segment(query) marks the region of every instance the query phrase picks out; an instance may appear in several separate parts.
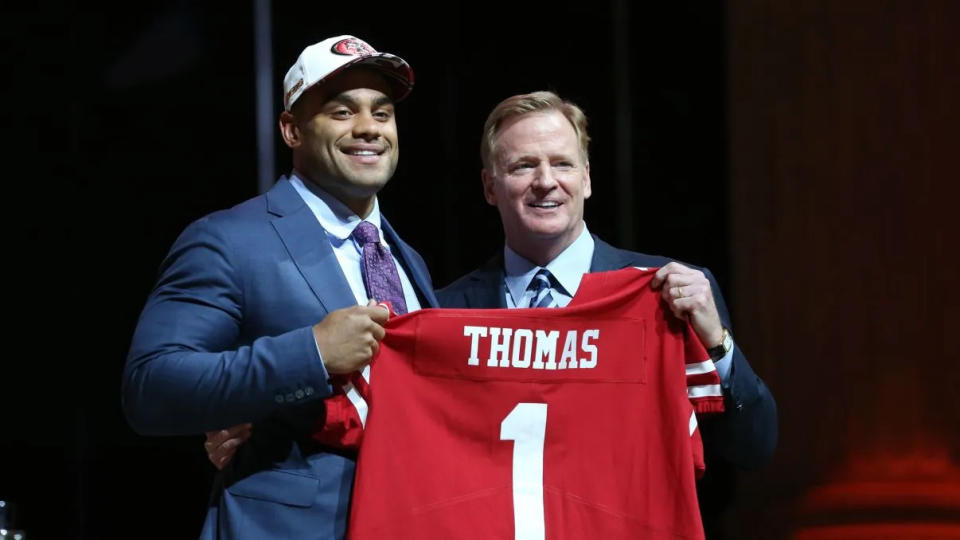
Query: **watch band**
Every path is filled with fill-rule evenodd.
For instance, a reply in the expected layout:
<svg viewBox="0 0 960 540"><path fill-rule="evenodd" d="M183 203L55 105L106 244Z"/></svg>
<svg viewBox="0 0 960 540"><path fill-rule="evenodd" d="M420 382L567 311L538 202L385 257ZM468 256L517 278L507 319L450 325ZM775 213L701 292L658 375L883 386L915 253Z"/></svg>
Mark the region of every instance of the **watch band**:
<svg viewBox="0 0 960 540"><path fill-rule="evenodd" d="M712 361L717 361L721 359L731 350L733 342L732 341L732 337L729 331L726 327L723 327L721 341L719 345L706 349Z"/></svg>

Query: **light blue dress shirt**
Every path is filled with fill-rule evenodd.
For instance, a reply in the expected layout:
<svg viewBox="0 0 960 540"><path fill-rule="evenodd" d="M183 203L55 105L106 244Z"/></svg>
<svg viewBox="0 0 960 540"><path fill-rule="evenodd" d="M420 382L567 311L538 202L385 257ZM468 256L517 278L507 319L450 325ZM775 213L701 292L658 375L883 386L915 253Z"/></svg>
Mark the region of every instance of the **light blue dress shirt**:
<svg viewBox="0 0 960 540"><path fill-rule="evenodd" d="M506 304L508 308L526 307L529 303L532 293L528 288L536 273L542 268L546 268L555 278L560 287L553 287L551 291L559 307L566 307L576 293L584 274L589 272L595 244L584 222L582 231L575 241L544 267L538 266L518 254L508 246L504 245L505 289ZM735 343L724 357L714 363L724 387L728 387Z"/></svg>
<svg viewBox="0 0 960 540"><path fill-rule="evenodd" d="M554 276L560 287L552 287L551 291L559 307L566 307L575 295L584 274L589 272L594 249L594 241L584 224L582 232L574 242L544 267L540 267L518 254L508 246L504 246L505 284L506 304L508 308L525 307L529 304L532 293L528 288L535 275L541 268L545 268Z"/></svg>

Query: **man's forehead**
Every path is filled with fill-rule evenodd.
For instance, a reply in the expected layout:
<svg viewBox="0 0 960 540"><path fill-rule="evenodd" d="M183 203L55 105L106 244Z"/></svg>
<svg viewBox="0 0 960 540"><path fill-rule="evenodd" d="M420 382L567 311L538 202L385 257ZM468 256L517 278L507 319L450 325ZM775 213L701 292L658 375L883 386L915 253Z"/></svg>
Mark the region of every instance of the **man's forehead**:
<svg viewBox="0 0 960 540"><path fill-rule="evenodd" d="M385 76L375 70L362 66L354 66L307 90L316 93L316 98L322 103L337 99L342 99L346 96L373 96L377 99L383 98L392 103L393 88L389 83Z"/></svg>
<svg viewBox="0 0 960 540"><path fill-rule="evenodd" d="M497 160L502 162L526 160L553 159L561 158L566 159L578 159L581 154L578 147L574 147L554 145L547 146L539 145L525 145L521 146L504 147L494 150Z"/></svg>
<svg viewBox="0 0 960 540"><path fill-rule="evenodd" d="M364 88L353 88L343 91L337 94L323 97L323 105L340 103L349 104L362 104L369 103L376 106L391 105L394 103L391 97L376 89Z"/></svg>
<svg viewBox="0 0 960 540"><path fill-rule="evenodd" d="M559 118L568 125L560 124L539 114L540 118L533 118L533 113L511 118L512 122L502 126L495 134L493 142L493 151L504 156L554 154L579 153L579 146L574 129L563 116ZM522 125L518 126L519 121L530 120Z"/></svg>

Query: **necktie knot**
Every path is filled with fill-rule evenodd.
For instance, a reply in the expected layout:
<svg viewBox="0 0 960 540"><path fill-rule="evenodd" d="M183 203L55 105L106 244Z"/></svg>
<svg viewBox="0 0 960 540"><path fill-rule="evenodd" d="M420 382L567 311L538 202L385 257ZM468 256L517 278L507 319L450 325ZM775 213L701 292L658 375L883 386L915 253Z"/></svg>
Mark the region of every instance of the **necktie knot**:
<svg viewBox="0 0 960 540"><path fill-rule="evenodd" d="M352 233L352 235L358 242L362 246L373 243L379 243L380 238L378 228L371 223L366 221L361 221L355 228Z"/></svg>
<svg viewBox="0 0 960 540"><path fill-rule="evenodd" d="M361 246L361 269L364 283L369 299L390 301L396 314L406 314L407 308L400 277L392 256L385 246L380 243L380 236L377 227L368 221L361 221L355 228L351 234Z"/></svg>
<svg viewBox="0 0 960 540"><path fill-rule="evenodd" d="M542 268L535 274L528 287L528 289L534 292L539 292L545 288L551 287L551 282L552 274L546 268Z"/></svg>
<svg viewBox="0 0 960 540"><path fill-rule="evenodd" d="M534 276L527 288L532 293L527 307L553 307L556 305L551 291L553 284L553 276L547 269L541 268Z"/></svg>

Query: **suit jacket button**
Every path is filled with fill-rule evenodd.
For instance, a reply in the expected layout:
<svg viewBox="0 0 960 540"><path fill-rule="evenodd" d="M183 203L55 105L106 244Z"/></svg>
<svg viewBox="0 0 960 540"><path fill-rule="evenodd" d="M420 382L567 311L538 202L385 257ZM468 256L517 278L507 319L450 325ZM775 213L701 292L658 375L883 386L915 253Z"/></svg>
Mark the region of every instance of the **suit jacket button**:
<svg viewBox="0 0 960 540"><path fill-rule="evenodd" d="M307 386L304 390L305 395L309 396L313 394L314 393L314 389L310 386Z"/></svg>
<svg viewBox="0 0 960 540"><path fill-rule="evenodd" d="M281 404L284 402L284 398L282 394L277 394L275 397L275 401L280 404Z"/></svg>
<svg viewBox="0 0 960 540"><path fill-rule="evenodd" d="M296 398L299 400L304 398L304 391L300 389L297 389L295 393Z"/></svg>

